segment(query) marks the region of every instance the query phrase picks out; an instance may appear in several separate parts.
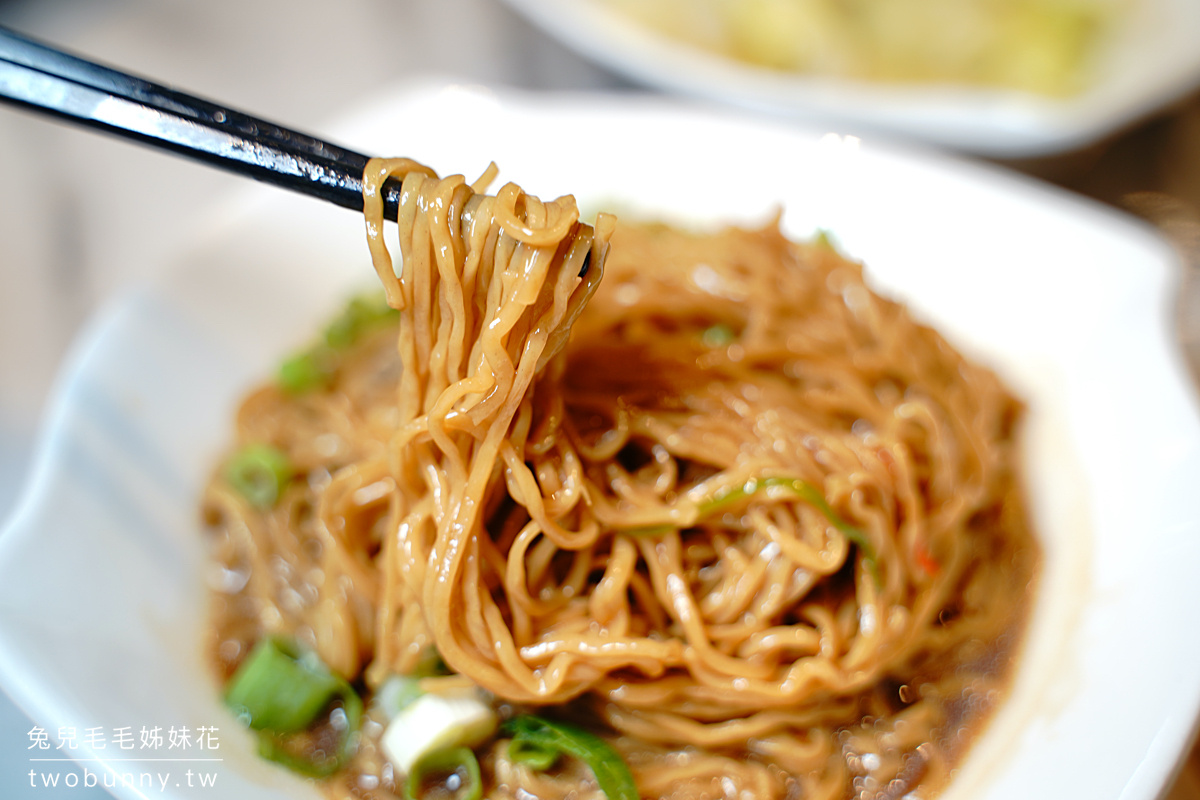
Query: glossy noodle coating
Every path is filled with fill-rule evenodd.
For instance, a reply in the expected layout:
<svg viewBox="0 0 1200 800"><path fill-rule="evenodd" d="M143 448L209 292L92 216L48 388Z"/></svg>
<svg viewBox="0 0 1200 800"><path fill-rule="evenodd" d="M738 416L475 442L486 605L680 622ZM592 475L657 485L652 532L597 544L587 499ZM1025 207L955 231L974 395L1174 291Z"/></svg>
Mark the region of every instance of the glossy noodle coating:
<svg viewBox="0 0 1200 800"><path fill-rule="evenodd" d="M337 354L327 384L300 394L267 384L249 396L237 415L237 444L268 444L286 454L294 474L271 509L255 508L218 476L205 495L222 583L214 595L212 653L225 676L266 633L292 636L371 697L392 675L413 675L434 647L455 681L480 688L501 718L524 709L575 721L605 737L629 764L642 797L901 797L919 783L936 789L1004 692L1039 560L1021 496L1017 431L1021 408L991 372L962 358L941 336L865 286L861 269L823 242L796 244L770 226L695 233L652 224L582 223L571 197L542 203L509 183L492 198L458 177L441 179L410 161L373 162L372 186L389 174L405 175L398 243L386 247L378 206L366 213L372 255L396 316ZM488 797L563 797L597 791L590 772L569 759L542 773L509 759L503 736L477 747ZM379 745L384 718L369 715L358 754L326 787L331 796L392 796L402 784Z"/></svg>

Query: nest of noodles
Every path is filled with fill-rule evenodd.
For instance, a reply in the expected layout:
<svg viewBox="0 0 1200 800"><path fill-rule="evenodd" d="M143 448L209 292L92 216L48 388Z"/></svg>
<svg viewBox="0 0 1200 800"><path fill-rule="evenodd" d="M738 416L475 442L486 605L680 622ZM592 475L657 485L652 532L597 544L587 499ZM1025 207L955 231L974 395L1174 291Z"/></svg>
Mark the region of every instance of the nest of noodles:
<svg viewBox="0 0 1200 800"><path fill-rule="evenodd" d="M340 353L326 385L297 395L268 384L249 396L237 415L238 442L267 442L286 453L296 474L272 509L254 509L215 479L205 501L218 535L217 562L249 577L236 592L218 593L212 648L223 674L265 633L285 633L309 644L336 672L373 690L391 673L410 674L434 647L452 671L486 691L502 709L551 706L600 730L629 761L643 796L687 797L747 790L757 797L843 797L873 788L899 797L919 781L937 786L1003 693L1036 569L1039 551L1027 527L1017 470L1019 405L991 371L965 360L938 334L865 286L861 269L824 242L792 243L776 227L692 233L652 224L581 223L571 197L544 204L510 184L490 198L458 177L442 180L408 162L385 162L377 175L405 174L396 263L383 245L381 218L367 215L376 265L398 318ZM535 786L538 796L566 795L588 785L586 774L535 775L506 761L499 744L483 756L486 779L497 797ZM356 775L386 773L384 757L369 739L336 787L354 787Z"/></svg>

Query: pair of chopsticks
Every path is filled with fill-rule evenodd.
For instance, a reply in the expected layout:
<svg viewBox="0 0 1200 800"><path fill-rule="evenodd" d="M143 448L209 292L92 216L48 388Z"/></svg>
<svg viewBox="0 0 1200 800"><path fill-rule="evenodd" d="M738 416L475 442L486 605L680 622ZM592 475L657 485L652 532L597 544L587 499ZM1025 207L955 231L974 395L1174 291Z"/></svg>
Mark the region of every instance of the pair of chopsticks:
<svg viewBox="0 0 1200 800"><path fill-rule="evenodd" d="M79 57L35 41L0 26L0 99L186 156L229 171L361 211L363 207L363 171L370 157L255 117ZM383 185L386 217L395 221L400 185L391 180Z"/></svg>

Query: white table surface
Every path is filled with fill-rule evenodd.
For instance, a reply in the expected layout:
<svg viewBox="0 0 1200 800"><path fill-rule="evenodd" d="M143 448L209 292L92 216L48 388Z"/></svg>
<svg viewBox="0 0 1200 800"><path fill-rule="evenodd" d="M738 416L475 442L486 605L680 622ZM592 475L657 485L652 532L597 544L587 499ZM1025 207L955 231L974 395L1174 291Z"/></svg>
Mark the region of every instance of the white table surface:
<svg viewBox="0 0 1200 800"><path fill-rule="evenodd" d="M564 50L495 0L204 0L53 0L0 2L0 24L99 60L307 132L323 135L327 124L385 85L424 74L450 75L471 81L536 89L621 89L625 83ZM42 409L62 359L78 327L107 298L160 266L191 218L241 187L243 179L0 106L0 520L11 510L26 476ZM29 719L0 692L0 796L10 800L108 797L102 789L30 786Z"/></svg>

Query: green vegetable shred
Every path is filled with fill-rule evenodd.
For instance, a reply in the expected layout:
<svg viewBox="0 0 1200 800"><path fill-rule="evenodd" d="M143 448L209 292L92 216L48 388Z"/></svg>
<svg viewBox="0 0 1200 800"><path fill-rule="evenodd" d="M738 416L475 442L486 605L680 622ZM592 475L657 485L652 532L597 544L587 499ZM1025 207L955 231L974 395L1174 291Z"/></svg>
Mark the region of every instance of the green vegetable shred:
<svg viewBox="0 0 1200 800"><path fill-rule="evenodd" d="M819 489L803 479L782 477L753 478L741 486L718 492L713 496L699 503L697 507L697 522L729 510L759 492L773 489L789 492L815 508L849 541L859 549L865 565L877 584L881 582L875 550L865 532L843 519L829 504ZM647 537L660 536L678 530L677 526L669 524L636 527L622 531L625 535Z"/></svg>
<svg viewBox="0 0 1200 800"><path fill-rule="evenodd" d="M560 754L579 759L591 769L601 790L609 800L638 800L639 796L628 766L612 747L597 736L574 726L531 715L520 715L503 724L502 731L513 736L508 752L513 761L526 764L535 769L544 770L553 765Z"/></svg>
<svg viewBox="0 0 1200 800"><path fill-rule="evenodd" d="M878 582L879 578L874 547L864 532L846 521L829 505L822 492L810 483L799 478L768 477L749 480L742 486L719 493L699 506L700 517L706 517L724 511L758 492L771 489L780 489L788 491L815 508L848 540L859 548L867 567Z"/></svg>
<svg viewBox="0 0 1200 800"><path fill-rule="evenodd" d="M285 486L292 476L293 471L288 458L281 450L269 445L257 443L245 446L233 455L225 465L224 476L227 482L255 508L266 509L273 507L278 500Z"/></svg>

